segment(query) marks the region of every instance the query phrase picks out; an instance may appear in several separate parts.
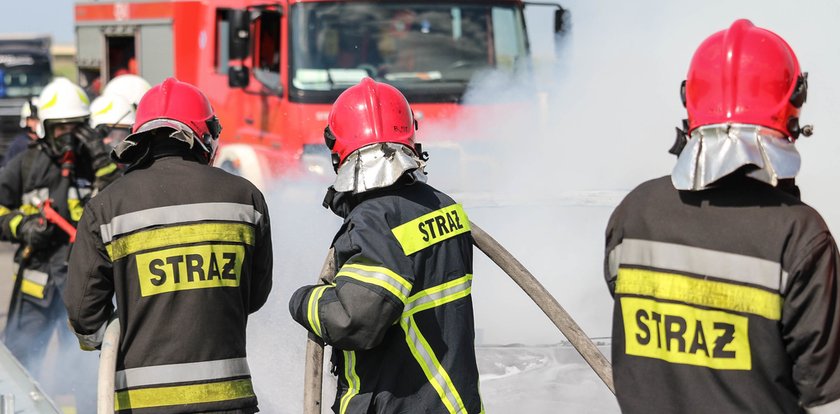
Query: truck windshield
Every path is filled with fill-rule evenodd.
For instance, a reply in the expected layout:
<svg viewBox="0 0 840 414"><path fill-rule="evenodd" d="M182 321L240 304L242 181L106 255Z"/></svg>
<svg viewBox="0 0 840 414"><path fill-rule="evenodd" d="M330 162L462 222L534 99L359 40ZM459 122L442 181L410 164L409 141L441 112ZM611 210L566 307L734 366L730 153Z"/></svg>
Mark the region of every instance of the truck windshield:
<svg viewBox="0 0 840 414"><path fill-rule="evenodd" d="M39 95L46 84L51 80L52 75L49 62L27 56L15 56L13 60L4 57L5 55L0 55L0 79L2 79L2 84L0 84L0 97L26 97Z"/></svg>
<svg viewBox="0 0 840 414"><path fill-rule="evenodd" d="M471 78L477 71L490 69L512 71L527 54L527 42L520 8L512 4L451 3L421 2L315 2L297 3L291 9L291 99L295 101L329 103L342 91L367 76L399 87L413 102L458 101Z"/></svg>

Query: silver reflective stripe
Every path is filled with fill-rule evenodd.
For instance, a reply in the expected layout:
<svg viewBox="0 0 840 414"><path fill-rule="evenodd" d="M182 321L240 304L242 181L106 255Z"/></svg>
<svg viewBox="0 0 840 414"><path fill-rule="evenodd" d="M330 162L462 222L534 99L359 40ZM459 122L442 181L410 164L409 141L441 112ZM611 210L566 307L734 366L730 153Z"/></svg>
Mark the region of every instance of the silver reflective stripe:
<svg viewBox="0 0 840 414"><path fill-rule="evenodd" d="M348 384L348 388L347 390L340 400L339 414L345 414L353 397L359 394L360 388L360 379L357 374L355 369L356 365L356 355L354 351L343 351L345 366L345 377Z"/></svg>
<svg viewBox="0 0 840 414"><path fill-rule="evenodd" d="M806 408L806 412L809 414L835 414L840 413L840 398L831 402L823 405Z"/></svg>
<svg viewBox="0 0 840 414"><path fill-rule="evenodd" d="M769 260L748 256L676 244L633 239L624 239L621 245L620 256L618 262L622 265L635 265L652 267L659 269L690 273L760 286L784 293L788 275L781 267L780 263Z"/></svg>
<svg viewBox="0 0 840 414"><path fill-rule="evenodd" d="M608 256L609 276L606 281L617 278L620 263L621 253L621 243L613 248L614 249L609 252Z"/></svg>
<svg viewBox="0 0 840 414"><path fill-rule="evenodd" d="M431 289L428 289L413 296L405 306L403 314L404 318L408 314L412 313L412 310L430 302L441 301L447 297L471 289L471 278L466 278L463 282L447 287L447 288L437 292L424 294Z"/></svg>
<svg viewBox="0 0 840 414"><path fill-rule="evenodd" d="M407 336L407 340L418 363L420 363L429 380L437 391L450 413L460 413L463 408L460 402L460 397L449 379L448 375L438 361L436 357L432 354L432 350L427 348L421 339L421 335L417 328L413 317L409 317L402 320L402 324Z"/></svg>
<svg viewBox="0 0 840 414"><path fill-rule="evenodd" d="M246 358L234 358L229 359L190 363L163 365L135 368L128 369L116 372L115 383L115 390L151 385L213 380L244 376L251 376Z"/></svg>
<svg viewBox="0 0 840 414"><path fill-rule="evenodd" d="M74 331L74 333L79 340L80 346L83 350L91 350L95 349L101 345L104 339L105 333L108 323L103 323L94 333L86 335Z"/></svg>
<svg viewBox="0 0 840 414"><path fill-rule="evenodd" d="M370 283L384 288L395 295L401 302L405 302L412 288L412 284L400 276L389 269L383 267L363 265L355 263L349 263L342 266L336 277L349 277L366 283Z"/></svg>
<svg viewBox="0 0 840 414"><path fill-rule="evenodd" d="M49 188L40 188L28 192L22 195L21 200L23 204L29 204L37 207L40 203L49 199Z"/></svg>
<svg viewBox="0 0 840 414"><path fill-rule="evenodd" d="M41 286L45 286L47 283L49 277L48 274L40 271L29 269L25 269L23 275L24 279L28 280Z"/></svg>
<svg viewBox="0 0 840 414"><path fill-rule="evenodd" d="M252 205L233 203L202 203L167 206L138 211L114 217L109 223L100 226L102 241L106 244L110 243L115 236L152 226L209 220L218 220L244 222L256 225L261 219L261 213L255 210Z"/></svg>

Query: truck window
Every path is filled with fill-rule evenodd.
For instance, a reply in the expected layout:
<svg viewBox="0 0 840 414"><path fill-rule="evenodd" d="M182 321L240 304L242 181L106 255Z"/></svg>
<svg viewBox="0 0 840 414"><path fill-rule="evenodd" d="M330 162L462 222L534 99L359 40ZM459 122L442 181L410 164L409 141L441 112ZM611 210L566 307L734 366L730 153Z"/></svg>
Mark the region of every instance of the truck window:
<svg viewBox="0 0 840 414"><path fill-rule="evenodd" d="M512 71L527 54L524 25L520 6L495 3L438 3L431 1L412 3L392 0L371 2L303 2L292 5L290 12L292 41L290 82L291 86L291 99L309 102L330 102L343 90L366 76L395 85L416 101L418 94L448 93L460 96L475 73L488 70Z"/></svg>
<svg viewBox="0 0 840 414"><path fill-rule="evenodd" d="M280 24L281 14L275 11L263 11L259 16L255 22L254 31L256 35L253 68L254 77L272 90L277 90L279 84L280 62L280 49L281 45L280 32Z"/></svg>
<svg viewBox="0 0 840 414"><path fill-rule="evenodd" d="M108 65L108 79L125 74L138 74L135 45L135 36L133 35L109 36L106 37L106 41Z"/></svg>
<svg viewBox="0 0 840 414"><path fill-rule="evenodd" d="M215 61L217 73L227 75L229 66L229 44L230 24L229 9L218 9L216 16L216 35L215 39L216 45L216 50Z"/></svg>

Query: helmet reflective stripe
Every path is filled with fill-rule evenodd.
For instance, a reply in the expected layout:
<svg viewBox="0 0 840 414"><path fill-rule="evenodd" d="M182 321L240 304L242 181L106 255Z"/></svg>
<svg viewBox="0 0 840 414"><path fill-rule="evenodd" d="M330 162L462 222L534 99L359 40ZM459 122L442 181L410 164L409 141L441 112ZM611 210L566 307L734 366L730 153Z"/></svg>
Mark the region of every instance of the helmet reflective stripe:
<svg viewBox="0 0 840 414"><path fill-rule="evenodd" d="M90 121L90 125L94 128L100 125L112 126L117 125L132 126L135 120L135 112L134 108L127 100L120 96L116 95L102 95L94 100L90 107L91 114Z"/></svg>
<svg viewBox="0 0 840 414"><path fill-rule="evenodd" d="M46 86L39 97L39 104L37 108L39 120L38 126L36 132L40 138L44 138L46 134L45 124L50 122L57 123L83 120L90 116L89 101L87 96L81 88L66 78L56 78Z"/></svg>

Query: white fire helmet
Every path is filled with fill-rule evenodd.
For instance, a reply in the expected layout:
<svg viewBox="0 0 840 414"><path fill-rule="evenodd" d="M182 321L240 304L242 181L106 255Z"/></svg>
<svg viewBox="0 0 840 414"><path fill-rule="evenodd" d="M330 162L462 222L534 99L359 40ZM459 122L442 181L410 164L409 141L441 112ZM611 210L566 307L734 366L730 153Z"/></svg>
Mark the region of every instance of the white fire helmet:
<svg viewBox="0 0 840 414"><path fill-rule="evenodd" d="M91 115L90 118L90 125L93 129L101 125L130 127L135 121L135 110L133 105L120 95L107 95L103 94L92 101L90 108Z"/></svg>
<svg viewBox="0 0 840 414"><path fill-rule="evenodd" d="M106 84L101 95L117 95L121 96L134 106L138 105L142 96L152 87L149 83L141 77L133 74L128 74L115 77Z"/></svg>
<svg viewBox="0 0 840 414"><path fill-rule="evenodd" d="M38 99L37 114L39 119L37 131L38 138L44 138L47 134L46 124L72 122L84 122L90 116L89 99L85 91L67 78L59 77L49 83L43 90Z"/></svg>
<svg viewBox="0 0 840 414"><path fill-rule="evenodd" d="M20 119L20 127L25 129L27 126L27 120L31 118L37 119L37 110L32 110L37 108L38 102L38 97L32 97L23 104L21 108Z"/></svg>

